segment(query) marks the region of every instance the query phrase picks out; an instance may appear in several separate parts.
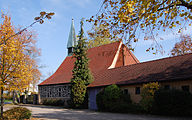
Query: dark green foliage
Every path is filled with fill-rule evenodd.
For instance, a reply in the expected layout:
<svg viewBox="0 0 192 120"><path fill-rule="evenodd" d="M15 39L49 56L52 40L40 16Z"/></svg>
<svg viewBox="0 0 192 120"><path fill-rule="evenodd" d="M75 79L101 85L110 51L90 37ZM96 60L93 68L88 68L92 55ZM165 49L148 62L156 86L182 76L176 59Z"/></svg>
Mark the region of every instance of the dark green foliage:
<svg viewBox="0 0 192 120"><path fill-rule="evenodd" d="M130 112L134 112L138 107L135 106L137 105L133 105L130 98L130 95L126 95L122 93L121 89L116 85L113 85L106 87L104 90L97 94L96 99L97 104L98 108L98 110L102 111L119 112L124 112L122 113ZM134 108L135 109L130 109L130 108Z"/></svg>
<svg viewBox="0 0 192 120"><path fill-rule="evenodd" d="M118 104L121 100L122 92L120 88L116 85L113 85L106 87L104 90L103 100L105 108L108 110L106 111L115 111L116 107L115 109L115 104Z"/></svg>
<svg viewBox="0 0 192 120"><path fill-rule="evenodd" d="M156 92L154 97L153 112L154 114L167 115L181 116L192 115L192 94L188 92L186 92L179 90L171 89L173 90L167 90L161 89Z"/></svg>
<svg viewBox="0 0 192 120"><path fill-rule="evenodd" d="M58 106L64 106L64 100L58 99L44 99L42 102L43 105L47 105Z"/></svg>
<svg viewBox="0 0 192 120"><path fill-rule="evenodd" d="M99 92L96 96L96 103L99 111L105 111L104 100L103 102L104 95L104 91Z"/></svg>
<svg viewBox="0 0 192 120"><path fill-rule="evenodd" d="M87 57L87 49L84 37L83 36L84 32L83 31L83 21L81 21L81 28L79 36L78 44L74 49L74 54L73 56L76 60L74 64L74 67L72 71L73 73L73 78L71 79L72 87L71 95L73 107L79 107L83 104L84 104L85 97L87 86L88 85L93 81L93 79L90 71L89 68L88 62L89 60Z"/></svg>
<svg viewBox="0 0 192 120"><path fill-rule="evenodd" d="M118 104L114 104L114 109L115 107L114 111L111 112L125 113L138 113L136 114L140 113L143 113L144 112L142 107L138 104L134 104L128 103L130 104L127 103L121 102Z"/></svg>
<svg viewBox="0 0 192 120"><path fill-rule="evenodd" d="M132 101L129 94L123 94L121 93L120 99L121 97L121 102L128 104L132 103Z"/></svg>
<svg viewBox="0 0 192 120"><path fill-rule="evenodd" d="M78 105L80 106L74 106L73 101L71 100L67 100L67 104L69 108L78 109L88 109L88 93L86 92L83 103L81 104Z"/></svg>
<svg viewBox="0 0 192 120"><path fill-rule="evenodd" d="M14 119L19 120L30 119L31 115L32 115L30 110L26 108L20 107L15 107L11 109L4 112L4 119L7 120Z"/></svg>
<svg viewBox="0 0 192 120"><path fill-rule="evenodd" d="M34 98L33 100L34 96L32 95L28 95L27 98L27 104L33 104L33 102Z"/></svg>

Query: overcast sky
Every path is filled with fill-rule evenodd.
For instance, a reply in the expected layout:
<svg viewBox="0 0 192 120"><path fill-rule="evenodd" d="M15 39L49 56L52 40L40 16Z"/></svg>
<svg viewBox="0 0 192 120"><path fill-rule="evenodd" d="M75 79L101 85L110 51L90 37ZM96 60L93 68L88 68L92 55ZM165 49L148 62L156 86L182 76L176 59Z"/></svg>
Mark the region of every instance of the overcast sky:
<svg viewBox="0 0 192 120"><path fill-rule="evenodd" d="M44 24L41 25L39 24L34 25L32 29L38 34L37 39L37 44L41 51L40 64L47 66L41 70L44 76L44 79L48 77L48 73L52 73L56 71L56 70L65 58L67 55L67 42L71 23L71 19L74 18L76 33L78 35L80 23L79 23L81 18L88 18L97 13L102 3L102 0L0 0L0 9L4 12L8 12L11 17L12 17L12 21L15 26L26 26L33 22L34 17L38 16L41 11L54 12L55 14L52 19L48 21L46 20ZM137 43L135 51L133 53L139 60L141 62L167 57L170 50L178 40L177 39L178 35L173 34L173 30L165 33L159 33L165 39L159 43L163 46L165 52L163 55L159 54L158 55L154 55L151 53L144 52L151 45L151 41L145 41L141 40ZM87 31L91 28L91 23L84 23L84 30ZM189 28L185 33L190 33L192 28Z"/></svg>

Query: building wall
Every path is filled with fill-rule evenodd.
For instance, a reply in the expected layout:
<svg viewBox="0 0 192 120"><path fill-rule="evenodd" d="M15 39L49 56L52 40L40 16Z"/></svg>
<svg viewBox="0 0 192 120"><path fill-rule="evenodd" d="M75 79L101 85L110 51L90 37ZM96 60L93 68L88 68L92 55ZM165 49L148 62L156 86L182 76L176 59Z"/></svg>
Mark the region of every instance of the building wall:
<svg viewBox="0 0 192 120"><path fill-rule="evenodd" d="M39 88L39 101L41 104L43 100L48 99L60 99L64 101L65 103L65 105L67 105L67 101L70 100L70 96L71 92L70 88L70 84L66 84L68 85L57 85L41 86L37 87ZM170 89L177 89L182 90L182 86L189 86L189 92L191 92L192 94L192 80L186 80L184 81L179 81L165 82L161 82L160 85L162 87L169 85L170 87ZM143 84L140 84L136 85L129 85L121 86L119 87L123 90L127 89L133 102L138 103L141 99L141 98L140 94L136 94L136 88L140 88L140 93L142 92L142 88ZM97 110L96 99L96 95L104 88L88 88L89 102L89 109L96 110Z"/></svg>
<svg viewBox="0 0 192 120"><path fill-rule="evenodd" d="M88 108L92 110L97 110L98 108L97 109L96 99L96 95L103 89L101 88L88 88L88 93L89 99Z"/></svg>
<svg viewBox="0 0 192 120"><path fill-rule="evenodd" d="M177 89L182 90L182 86L189 86L189 92L192 93L192 80L184 80L186 81L182 81L170 82L163 82L160 84L161 86L170 85L170 89Z"/></svg>
<svg viewBox="0 0 192 120"><path fill-rule="evenodd" d="M64 101L65 105L67 105L67 101L70 100L71 88L70 84L65 84L63 85L54 85L42 86L38 86L39 94L39 103L42 104L43 100L48 99L52 99L56 100L55 99L59 100L59 99Z"/></svg>
<svg viewBox="0 0 192 120"><path fill-rule="evenodd" d="M169 85L170 87L170 89L177 89L182 90L182 86L189 86L189 92L191 92L192 94L192 80L186 80L184 81L179 81L165 82L161 82L160 85L162 87L166 86L164 85ZM120 86L122 90L127 89L128 89L128 93L129 93L131 98L133 102L138 103L140 103L138 102L142 99L141 98L140 94L136 94L136 87L140 87L140 92L142 91L142 87L143 85L141 84L139 85L134 85Z"/></svg>
<svg viewBox="0 0 192 120"><path fill-rule="evenodd" d="M140 91L142 87L142 85L128 85L126 86L121 86L121 88L122 90L127 89L129 94L130 94L131 100L136 103L140 103L138 102L142 99L141 98L140 94L135 94L136 88L136 87L140 87Z"/></svg>

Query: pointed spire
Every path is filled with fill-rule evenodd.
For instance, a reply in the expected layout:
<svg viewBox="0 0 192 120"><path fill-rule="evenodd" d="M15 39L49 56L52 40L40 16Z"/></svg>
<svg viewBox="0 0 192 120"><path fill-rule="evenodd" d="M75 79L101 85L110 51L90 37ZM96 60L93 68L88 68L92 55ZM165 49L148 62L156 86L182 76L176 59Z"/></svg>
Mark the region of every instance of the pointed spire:
<svg viewBox="0 0 192 120"><path fill-rule="evenodd" d="M68 40L67 47L68 49L73 47L77 44L75 32L74 22L73 18L72 21L69 35Z"/></svg>
<svg viewBox="0 0 192 120"><path fill-rule="evenodd" d="M74 46L78 44L77 43L75 32L74 21L72 18L71 28L70 29L68 40L67 46L68 52L68 56L71 56L72 55Z"/></svg>

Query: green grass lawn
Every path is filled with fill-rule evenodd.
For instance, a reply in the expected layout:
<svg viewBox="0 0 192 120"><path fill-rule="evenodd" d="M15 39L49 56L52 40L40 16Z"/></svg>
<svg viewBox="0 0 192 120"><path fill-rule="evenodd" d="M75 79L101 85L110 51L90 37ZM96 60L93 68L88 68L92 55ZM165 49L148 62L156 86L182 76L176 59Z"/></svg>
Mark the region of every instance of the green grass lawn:
<svg viewBox="0 0 192 120"><path fill-rule="evenodd" d="M12 102L12 100L4 100L4 102Z"/></svg>
<svg viewBox="0 0 192 120"><path fill-rule="evenodd" d="M7 104L12 103L12 100L4 100L4 103ZM0 101L1 102L1 99ZM2 103L0 103L0 104L1 104Z"/></svg>

